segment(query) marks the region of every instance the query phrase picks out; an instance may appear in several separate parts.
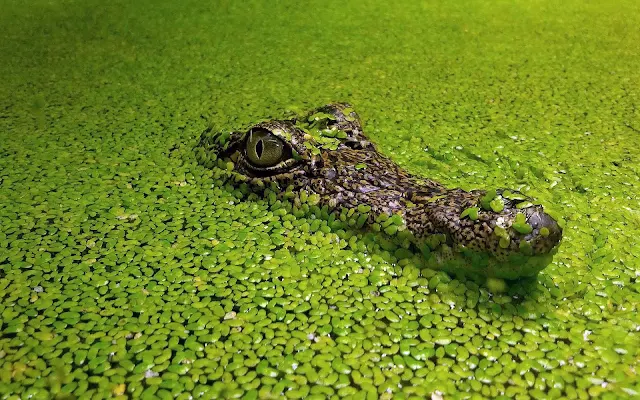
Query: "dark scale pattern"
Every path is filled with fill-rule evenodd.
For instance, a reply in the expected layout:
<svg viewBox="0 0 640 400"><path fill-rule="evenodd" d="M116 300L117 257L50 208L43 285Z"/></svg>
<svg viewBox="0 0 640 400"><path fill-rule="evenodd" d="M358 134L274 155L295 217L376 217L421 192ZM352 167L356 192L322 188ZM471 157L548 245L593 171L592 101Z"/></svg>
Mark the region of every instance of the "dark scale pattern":
<svg viewBox="0 0 640 400"><path fill-rule="evenodd" d="M296 205L304 201L297 197L303 190L309 195L317 195L318 207L326 206L337 215L351 212L358 215L366 213L366 223L371 226L379 224L378 229L392 237L405 231L404 237L424 253L429 266L454 273L465 272L484 276L510 279L534 275L548 264L557 250L563 232L553 218L546 214L541 206L516 191L497 190L493 197L487 199L487 191L479 190L469 192L459 189L448 189L435 181L411 175L377 150L364 134L358 117L349 104L340 103L327 105L313 111L305 117L281 121L267 121L255 125L245 132L233 132L228 135L216 132L207 131L203 134L196 153L201 164L212 166L211 159L232 160L236 181L249 183L254 191L261 192L274 181L279 198L287 197L286 192L293 192ZM249 131L266 131L280 138L292 156L282 158L275 166L259 167L252 164L246 156L247 138ZM328 119L318 132L341 132L341 137L327 141L309 131L308 118L319 113ZM525 231L514 230L514 223L519 212L523 215ZM477 208L477 219L462 215L468 208ZM498 201L496 208L481 204L483 199ZM383 214L395 218L393 224L383 222L389 218L379 218Z"/></svg>

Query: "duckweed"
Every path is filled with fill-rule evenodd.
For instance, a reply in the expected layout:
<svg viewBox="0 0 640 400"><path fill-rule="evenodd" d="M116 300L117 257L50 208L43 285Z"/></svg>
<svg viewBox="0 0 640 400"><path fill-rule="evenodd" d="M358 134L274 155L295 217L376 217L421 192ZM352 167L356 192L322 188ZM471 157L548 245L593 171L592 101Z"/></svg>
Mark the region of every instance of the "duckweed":
<svg viewBox="0 0 640 400"><path fill-rule="evenodd" d="M3 31L0 96L0 392L1 398L367 398L634 398L640 394L639 364L638 200L638 89L637 49L640 15L634 2L586 4L576 1L496 4L479 1L432 3L408 1L292 4L254 1L212 5L206 2L159 2L152 7L134 2L36 2L6 4L0 12ZM364 203L353 215L329 216L310 195L302 204L284 204L272 196L260 198L225 178L233 164L210 158L206 169L196 163L192 148L201 132L210 126L221 143L228 143L229 129L277 113L291 105L304 109L337 100L354 104L377 147L408 169L453 187L512 187L552 208L563 221L565 237L554 262L534 279L519 282L489 281L486 286L424 267L422 256L403 246L403 220L395 215L381 215L369 232L358 229L369 211ZM524 199L517 193L489 191L480 206L487 210ZM503 240L531 229L518 217L496 233ZM420 250L426 253L444 242L435 234ZM309 132L331 142L341 132ZM460 217L476 218L481 209L467 210ZM523 253L532 253L531 243L520 241ZM388 241L383 231L401 239Z"/></svg>
<svg viewBox="0 0 640 400"><path fill-rule="evenodd" d="M518 233L523 234L528 234L533 231L533 227L526 222L524 214L518 212L512 225L512 226ZM549 232L548 228L544 227L540 229L543 236L548 236ZM543 228L546 232L546 235L542 233Z"/></svg>
<svg viewBox="0 0 640 400"><path fill-rule="evenodd" d="M474 220L474 221L478 219L478 214L479 208L477 207L471 207L466 209L461 213L460 218L463 218L468 217L472 220Z"/></svg>

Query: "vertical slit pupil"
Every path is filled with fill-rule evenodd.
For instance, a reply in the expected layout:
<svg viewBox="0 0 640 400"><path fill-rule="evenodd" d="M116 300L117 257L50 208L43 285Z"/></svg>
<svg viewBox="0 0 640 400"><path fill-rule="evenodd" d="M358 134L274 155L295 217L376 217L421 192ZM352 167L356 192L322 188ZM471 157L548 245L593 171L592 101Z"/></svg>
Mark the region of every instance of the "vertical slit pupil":
<svg viewBox="0 0 640 400"><path fill-rule="evenodd" d="M256 145L256 154L258 158L261 158L264 148L263 150L263 141L261 140L260 139Z"/></svg>

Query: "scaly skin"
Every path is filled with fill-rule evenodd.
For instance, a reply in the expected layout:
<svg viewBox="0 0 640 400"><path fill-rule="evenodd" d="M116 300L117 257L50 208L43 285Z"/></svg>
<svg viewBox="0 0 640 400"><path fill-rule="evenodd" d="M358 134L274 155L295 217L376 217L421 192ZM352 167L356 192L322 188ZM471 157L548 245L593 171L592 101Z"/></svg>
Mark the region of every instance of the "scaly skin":
<svg viewBox="0 0 640 400"><path fill-rule="evenodd" d="M367 226L392 238L400 245L417 248L423 253L428 267L458 274L506 279L534 276L550 262L557 251L562 235L562 229L542 208L517 191L500 189L494 192L476 190L469 192L458 189L448 189L435 181L411 175L378 151L363 133L358 116L348 104L336 103L316 109L303 118L258 123L245 132L218 133L208 130L204 132L196 149L196 157L200 163L210 168L219 166L229 170L235 182L248 184L254 192L264 194L274 190L279 199L292 201L297 207L306 202L320 207L354 227ZM280 162L271 167L259 167L251 162L247 154L249 132L263 132L281 139L285 151Z"/></svg>

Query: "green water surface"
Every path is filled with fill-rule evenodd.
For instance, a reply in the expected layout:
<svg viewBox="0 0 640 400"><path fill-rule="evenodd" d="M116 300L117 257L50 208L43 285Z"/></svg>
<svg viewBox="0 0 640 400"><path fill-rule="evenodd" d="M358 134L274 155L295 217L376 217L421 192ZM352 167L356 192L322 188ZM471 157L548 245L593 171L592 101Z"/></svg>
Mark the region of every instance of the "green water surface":
<svg viewBox="0 0 640 400"><path fill-rule="evenodd" d="M640 240L640 114L640 7L635 0L610 2L556 1L263 1L2 1L0 8L0 399L135 397L154 398L399 398L623 398L640 396ZM357 232L333 231L310 215L295 215L266 201L245 201L233 187L222 187L211 172L197 164L190 149L206 126L227 130L278 113L290 106L312 108L331 101L350 101L362 117L365 130L383 152L411 171L463 189L512 186L536 198L563 218L565 237L554 262L533 281L511 283L503 293L420 267L413 256L382 249L376 238Z"/></svg>

